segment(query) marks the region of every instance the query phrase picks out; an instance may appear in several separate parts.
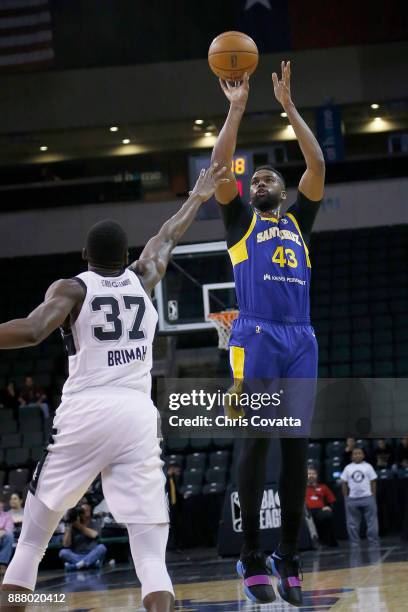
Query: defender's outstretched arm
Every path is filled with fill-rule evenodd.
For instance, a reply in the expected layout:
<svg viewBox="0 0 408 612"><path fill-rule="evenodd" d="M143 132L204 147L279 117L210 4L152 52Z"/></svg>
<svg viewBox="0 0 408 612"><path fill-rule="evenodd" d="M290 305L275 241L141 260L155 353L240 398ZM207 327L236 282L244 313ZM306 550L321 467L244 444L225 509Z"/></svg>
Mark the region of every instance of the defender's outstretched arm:
<svg viewBox="0 0 408 612"><path fill-rule="evenodd" d="M276 73L272 73L272 78L275 96L282 106L286 113L294 131L306 163L307 168L302 177L299 184L299 191L305 195L309 200L318 201L322 199L324 190L325 170L325 165L323 153L318 142L310 129L298 112L291 98L290 83L290 62L281 61L282 78L279 80Z"/></svg>
<svg viewBox="0 0 408 612"><path fill-rule="evenodd" d="M11 349L28 347L37 345L47 337L65 321L78 302L84 298L84 291L78 282L71 279L55 281L47 291L43 302L25 318L15 319L0 325L0 349Z"/></svg>
<svg viewBox="0 0 408 612"><path fill-rule="evenodd" d="M158 234L148 241L139 259L130 266L136 273L142 277L143 284L147 291L151 291L164 275L173 249L194 220L200 206L213 195L217 186L230 180L225 178L226 172L225 166L218 170L219 165L215 163L207 171L202 170L195 186L191 192L188 199L174 216L164 223Z"/></svg>

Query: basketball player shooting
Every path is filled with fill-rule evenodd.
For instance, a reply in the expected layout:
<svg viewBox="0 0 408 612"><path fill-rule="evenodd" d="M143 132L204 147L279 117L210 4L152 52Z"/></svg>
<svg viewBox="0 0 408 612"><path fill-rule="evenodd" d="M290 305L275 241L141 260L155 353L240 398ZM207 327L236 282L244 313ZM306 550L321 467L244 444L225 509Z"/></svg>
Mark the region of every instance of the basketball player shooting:
<svg viewBox="0 0 408 612"><path fill-rule="evenodd" d="M240 314L233 324L230 340L230 361L234 380L293 378L314 380L317 375L317 343L310 321L309 291L311 268L308 249L312 227L323 195L325 172L324 156L314 135L299 114L291 98L290 81L290 62L282 62L280 80L275 72L272 76L274 95L287 114L306 162L306 169L300 180L295 203L282 216L281 209L287 196L284 177L270 165L257 168L251 180L249 207L240 198L233 172L227 172L230 182L217 187L216 194L225 228L227 244L234 271L236 291ZM238 468L238 487L243 525L243 544L237 570L244 581L244 590L249 598L259 603L271 602L276 598L270 579L271 571L278 579L278 590L284 600L295 606L302 606L302 599L298 551L298 541L307 482L307 438L280 438L282 460L279 490L281 506L281 540L276 551L267 559L259 546L259 514L264 489L269 438L244 439ZM244 80L237 84L221 81L221 87L230 103L229 113L213 150L212 160L230 169L236 146L238 130L246 107L249 91L249 77L245 75ZM304 398L306 414L313 412L313 398Z"/></svg>
<svg viewBox="0 0 408 612"><path fill-rule="evenodd" d="M202 171L188 199L181 208L146 245L139 259L129 266L127 235L120 225L109 220L99 222L90 229L83 255L89 270L73 278L55 281L46 292L44 302L25 318L13 320L0 325L0 349L14 349L38 345L56 329L61 328L69 358L69 376L63 388L62 401L56 412L49 444L33 475L25 505L22 529L14 556L5 574L2 589L2 610L24 610L25 606L7 605L7 593L15 591L32 592L35 587L39 563L51 537L66 510L76 505L98 474L102 474L103 491L110 510L117 522L126 524L135 569L141 583L143 605L150 611L164 612L174 609L174 591L164 562L168 532L168 514L157 427L158 412L151 400L152 345L158 317L150 298L151 291L164 275L173 249L193 221L199 208L227 179L225 169L214 164L206 171Z"/></svg>

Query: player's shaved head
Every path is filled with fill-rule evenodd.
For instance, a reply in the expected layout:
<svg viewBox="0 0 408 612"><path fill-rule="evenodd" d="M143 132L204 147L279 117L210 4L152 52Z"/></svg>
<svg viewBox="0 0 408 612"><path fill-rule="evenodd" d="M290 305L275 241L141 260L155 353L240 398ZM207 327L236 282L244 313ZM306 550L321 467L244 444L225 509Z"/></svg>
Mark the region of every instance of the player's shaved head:
<svg viewBox="0 0 408 612"><path fill-rule="evenodd" d="M250 201L252 206L260 212L274 212L278 217L281 203L286 197L286 189L285 182L282 175L271 166L265 165L257 167L251 179L250 192Z"/></svg>
<svg viewBox="0 0 408 612"><path fill-rule="evenodd" d="M268 164L257 167L255 170L253 176L259 172L264 171L272 172L274 174L279 178L282 184L284 190L285 188L286 190L286 185L285 180L281 173L278 171L272 166Z"/></svg>
<svg viewBox="0 0 408 612"><path fill-rule="evenodd" d="M110 219L106 219L95 224L88 232L86 243L86 258L90 263L102 266L122 266L127 262L128 245L128 241L126 233L120 224Z"/></svg>

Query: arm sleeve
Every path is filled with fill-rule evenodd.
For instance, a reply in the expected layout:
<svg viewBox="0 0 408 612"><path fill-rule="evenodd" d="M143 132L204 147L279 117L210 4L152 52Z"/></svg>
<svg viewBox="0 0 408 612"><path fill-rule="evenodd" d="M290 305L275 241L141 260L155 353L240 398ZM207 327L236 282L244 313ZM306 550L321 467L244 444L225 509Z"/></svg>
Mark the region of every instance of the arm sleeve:
<svg viewBox="0 0 408 612"><path fill-rule="evenodd" d="M220 213L224 224L226 236L226 240L228 248L234 246L245 234L250 227L253 216L252 209L242 201L241 197L238 194L228 205L219 205Z"/></svg>
<svg viewBox="0 0 408 612"><path fill-rule="evenodd" d="M332 504L336 501L336 497L335 496L329 487L325 485L325 497L329 504Z"/></svg>
<svg viewBox="0 0 408 612"><path fill-rule="evenodd" d="M321 201L316 202L308 199L308 198L298 190L296 202L289 207L288 212L294 215L299 225L304 240L309 247L312 228L321 204Z"/></svg>

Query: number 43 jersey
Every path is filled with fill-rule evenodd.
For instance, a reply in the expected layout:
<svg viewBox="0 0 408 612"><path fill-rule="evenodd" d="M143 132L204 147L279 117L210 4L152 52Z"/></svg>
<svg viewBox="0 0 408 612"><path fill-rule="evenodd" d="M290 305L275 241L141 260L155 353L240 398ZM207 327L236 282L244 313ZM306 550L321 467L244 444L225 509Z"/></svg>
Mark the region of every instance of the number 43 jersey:
<svg viewBox="0 0 408 612"><path fill-rule="evenodd" d="M69 357L69 376L63 388L63 394L67 395L91 388L106 386L128 388L150 394L151 390L152 348L158 317L157 313L138 276L131 269L126 269L120 276L105 277L91 271L84 272L75 278L86 287L86 295L78 318L68 331L63 331L63 337Z"/></svg>

